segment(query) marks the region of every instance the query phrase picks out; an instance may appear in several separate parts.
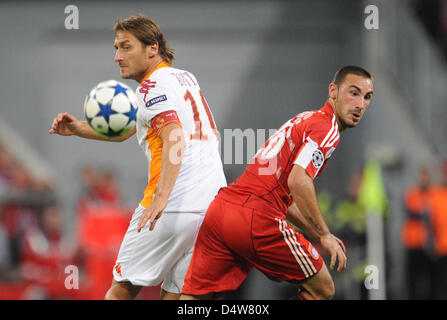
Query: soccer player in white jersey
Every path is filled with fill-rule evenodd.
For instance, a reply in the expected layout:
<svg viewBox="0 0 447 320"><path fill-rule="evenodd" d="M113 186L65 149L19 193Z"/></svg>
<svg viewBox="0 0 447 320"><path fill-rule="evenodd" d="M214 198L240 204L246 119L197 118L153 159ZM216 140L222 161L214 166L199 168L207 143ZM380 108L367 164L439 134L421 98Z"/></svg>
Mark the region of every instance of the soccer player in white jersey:
<svg viewBox="0 0 447 320"><path fill-rule="evenodd" d="M136 133L138 141L149 161L149 180L142 200L132 216L128 230L123 240L113 272L113 279L111 287L106 294L105 299L134 299L143 286L158 286L162 281L161 299L178 299L182 290L183 282L191 257L194 242L208 206L220 188L227 185L218 149L218 138L216 126L206 100L194 75L187 71L173 68L174 53L167 47L165 38L158 24L150 18L139 15L118 20L114 27L116 52L114 61L119 64L121 78L136 80L139 84L136 91L139 102L136 127L123 137L106 138L93 131L85 121L80 121L68 113L61 113L54 119L50 134L76 135L84 138L119 142L126 140Z"/></svg>

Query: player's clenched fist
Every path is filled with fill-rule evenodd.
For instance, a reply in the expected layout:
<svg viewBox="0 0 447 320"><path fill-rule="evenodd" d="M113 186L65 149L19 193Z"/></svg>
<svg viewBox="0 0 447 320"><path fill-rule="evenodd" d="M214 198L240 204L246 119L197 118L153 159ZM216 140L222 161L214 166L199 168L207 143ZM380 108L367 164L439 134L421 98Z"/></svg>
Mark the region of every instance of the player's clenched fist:
<svg viewBox="0 0 447 320"><path fill-rule="evenodd" d="M321 237L320 241L322 245L329 253L331 257L330 270L334 268L337 258L338 260L338 266L337 271L341 271L344 268L346 268L347 258L345 254L346 253L346 249L343 243L340 239L336 237L332 234L328 234Z"/></svg>
<svg viewBox="0 0 447 320"><path fill-rule="evenodd" d="M79 125L79 122L77 118L67 113L59 113L54 119L50 130L49 131L50 134L57 134L61 135L68 136L75 134L76 130Z"/></svg>

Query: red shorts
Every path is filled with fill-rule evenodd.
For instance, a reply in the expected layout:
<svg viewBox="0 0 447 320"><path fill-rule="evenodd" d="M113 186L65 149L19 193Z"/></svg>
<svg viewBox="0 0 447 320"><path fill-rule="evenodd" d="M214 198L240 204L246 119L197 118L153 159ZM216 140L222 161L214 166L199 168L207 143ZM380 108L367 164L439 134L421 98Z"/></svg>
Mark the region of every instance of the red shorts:
<svg viewBox="0 0 447 320"><path fill-rule="evenodd" d="M283 213L276 210L260 210L227 201L218 195L209 207L196 241L190 265L185 278L182 294L199 295L210 293L236 290L247 277L253 266L257 268L273 281L300 281L313 276L318 273L323 264L323 260L314 247L299 233L287 223Z"/></svg>

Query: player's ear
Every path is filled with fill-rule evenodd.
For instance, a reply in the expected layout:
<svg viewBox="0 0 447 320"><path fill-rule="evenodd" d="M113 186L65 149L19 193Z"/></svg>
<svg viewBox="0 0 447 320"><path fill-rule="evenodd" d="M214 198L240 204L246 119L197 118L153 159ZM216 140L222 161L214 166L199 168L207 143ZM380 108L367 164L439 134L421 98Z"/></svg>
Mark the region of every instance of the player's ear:
<svg viewBox="0 0 447 320"><path fill-rule="evenodd" d="M159 44L158 42L154 42L154 43L147 46L146 49L147 53L149 58L151 58L158 54L159 50Z"/></svg>
<svg viewBox="0 0 447 320"><path fill-rule="evenodd" d="M338 98L337 97L337 87L332 81L329 85L328 92L329 98L334 99Z"/></svg>

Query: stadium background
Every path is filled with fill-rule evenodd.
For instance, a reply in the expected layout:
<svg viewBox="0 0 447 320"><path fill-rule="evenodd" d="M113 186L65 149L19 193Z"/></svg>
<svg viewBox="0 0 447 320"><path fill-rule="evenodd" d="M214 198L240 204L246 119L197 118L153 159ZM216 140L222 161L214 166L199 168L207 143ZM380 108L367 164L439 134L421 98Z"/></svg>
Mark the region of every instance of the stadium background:
<svg viewBox="0 0 447 320"><path fill-rule="evenodd" d="M3 1L0 5L1 58L0 63L0 133L2 181L0 185L0 200L2 223L0 235L0 297L7 299L79 299L101 298L111 279L110 261L114 260L121 238L110 238L109 224L118 235L141 197L147 180L147 163L134 139L120 144L91 141L49 135L48 130L54 116L60 112L69 112L81 119L83 98L94 85L103 80L120 78L114 56L112 27L116 19L140 13L153 17L160 25L176 55L175 66L193 72L200 82L224 142L224 129L274 129L297 113L321 107L327 96L327 87L335 71L342 66L353 63L363 66L373 74L375 92L371 107L359 127L341 134L341 142L324 173L316 182L322 207L332 229L338 230L348 244L349 269L341 274L334 274L337 299L409 299L406 277L406 252L400 236L406 213L403 199L406 188L417 180L417 173L421 165L428 166L436 182L440 182L441 163L447 152L446 131L447 72L445 55L447 27L446 1L424 1L439 6L422 13L419 1L303 0L299 1L137 1L13 2ZM377 213L345 218L344 225L337 224L337 205L348 198L347 190L366 166L373 172L377 163L381 172L372 194L386 194L386 206L366 206ZM255 270L240 290L230 296L239 299L286 299L293 294L293 287L272 283ZM62 237L68 244L61 257L52 257L41 238L47 235L42 229L49 225L56 229L60 222ZM67 276L62 267L70 264L79 265L80 275L79 289L66 290L63 283ZM79 10L79 30L68 30L64 27L65 7L73 3ZM365 265L379 266L380 289L365 290ZM251 156L244 146L244 163L224 164L229 183L241 174ZM368 30L365 25L367 5L376 5L379 10L379 30ZM92 176L102 194L94 194L87 187ZM432 21L440 20L437 30L424 25L424 21ZM146 291L141 298L154 297L154 291ZM15 163L13 171L7 169L10 162ZM124 81L134 89L136 82Z"/></svg>

